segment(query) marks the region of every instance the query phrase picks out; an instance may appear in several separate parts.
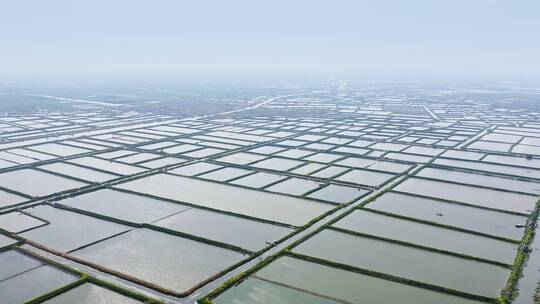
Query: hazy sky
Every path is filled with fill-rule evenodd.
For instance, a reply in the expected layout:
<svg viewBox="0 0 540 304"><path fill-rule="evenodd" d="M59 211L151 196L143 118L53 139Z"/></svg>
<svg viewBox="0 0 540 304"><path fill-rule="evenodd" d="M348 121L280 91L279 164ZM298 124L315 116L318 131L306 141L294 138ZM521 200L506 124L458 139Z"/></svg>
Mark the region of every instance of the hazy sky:
<svg viewBox="0 0 540 304"><path fill-rule="evenodd" d="M397 73L503 75L540 75L540 0L446 0L351 0L259 1L217 0L213 1L109 0L74 1L42 0L0 0L0 75L21 77L59 75L67 76L132 75L140 76L239 75L258 77L262 75L361 75Z"/></svg>

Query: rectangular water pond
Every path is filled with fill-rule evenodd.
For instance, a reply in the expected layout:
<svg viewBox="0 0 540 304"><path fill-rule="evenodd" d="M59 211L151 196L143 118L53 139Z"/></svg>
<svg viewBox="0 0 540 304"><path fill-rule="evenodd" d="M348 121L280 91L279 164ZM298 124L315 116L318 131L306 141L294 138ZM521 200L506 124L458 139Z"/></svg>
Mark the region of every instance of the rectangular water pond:
<svg viewBox="0 0 540 304"><path fill-rule="evenodd" d="M430 157L415 155L400 153L396 153L392 152L387 154L384 156L387 160L388 159L411 162L423 164L428 162L432 159Z"/></svg>
<svg viewBox="0 0 540 304"><path fill-rule="evenodd" d="M311 176L319 178L331 178L348 170L350 169L346 167L336 166L329 166L312 174L311 175Z"/></svg>
<svg viewBox="0 0 540 304"><path fill-rule="evenodd" d="M45 143L47 144L38 145L27 147L27 149L35 150L35 151L47 153L55 155L62 157L85 153L91 151L91 150L65 145L60 144L56 143Z"/></svg>
<svg viewBox="0 0 540 304"><path fill-rule="evenodd" d="M165 157L137 164L144 167L153 169L162 167L170 165L178 164L188 161L185 159L183 159L175 157Z"/></svg>
<svg viewBox="0 0 540 304"><path fill-rule="evenodd" d="M229 304L233 303L238 304L292 304L343 304L339 302L319 296L304 292L291 288L285 287L281 285L254 278L249 278L237 286L233 286L215 299L213 301L214 304Z"/></svg>
<svg viewBox="0 0 540 304"><path fill-rule="evenodd" d="M184 156L194 158L204 158L217 154L221 153L226 151L226 150L214 148L206 148L182 154Z"/></svg>
<svg viewBox="0 0 540 304"><path fill-rule="evenodd" d="M425 168L416 174L417 176L446 181L454 181L465 184L473 185L518 192L540 195L540 183L501 177L497 176L458 171L433 168Z"/></svg>
<svg viewBox="0 0 540 304"><path fill-rule="evenodd" d="M308 175L326 166L327 165L316 163L309 163L295 169L291 171L292 173L304 175Z"/></svg>
<svg viewBox="0 0 540 304"><path fill-rule="evenodd" d="M73 253L77 257L113 270L162 287L168 290L180 293L187 292L201 283L245 258L241 253L184 238L163 233L148 229L136 229L123 234L84 248Z"/></svg>
<svg viewBox="0 0 540 304"><path fill-rule="evenodd" d="M492 163L509 165L516 166L520 166L529 168L540 169L540 159L536 158L530 159L526 159L528 158L520 156L502 155L488 155L482 159L483 162L487 162Z"/></svg>
<svg viewBox="0 0 540 304"><path fill-rule="evenodd" d="M13 304L23 303L43 294L48 293L76 281L78 277L53 267L47 265L43 265L0 282L0 292L2 303Z"/></svg>
<svg viewBox="0 0 540 304"><path fill-rule="evenodd" d="M202 162L198 162L196 163L190 164L177 168L167 171L173 174L176 174L186 176L192 176L212 171L224 167L222 166L210 163Z"/></svg>
<svg viewBox="0 0 540 304"><path fill-rule="evenodd" d="M368 193L370 191L363 189L350 187L332 184L326 186L307 195L306 197L318 199L335 203L339 204L343 204L348 203Z"/></svg>
<svg viewBox="0 0 540 304"><path fill-rule="evenodd" d="M436 181L417 178L410 178L405 181L394 188L397 191L454 201L465 203L478 206L514 212L518 213L527 214L533 210L536 203L536 196L495 190L475 187L474 186L462 185L445 182Z"/></svg>
<svg viewBox="0 0 540 304"><path fill-rule="evenodd" d="M305 224L314 218L332 209L328 204L320 203L303 199L258 191L189 178L165 174L157 174L118 185L116 187L189 203L206 207L250 216L282 223L300 226Z"/></svg>
<svg viewBox="0 0 540 304"><path fill-rule="evenodd" d="M469 169L488 172L504 174L512 175L529 178L540 179L540 170L535 169L531 168L526 168L514 167L509 165L495 164L483 162L476 162L459 160L447 159L436 159L433 163L435 164L459 168ZM494 155L488 155L484 160L485 160ZM499 160L499 155L495 160Z"/></svg>
<svg viewBox="0 0 540 304"><path fill-rule="evenodd" d="M128 230L130 227L88 216L44 205L33 208L25 209L25 211L34 216L47 220L50 224L19 234L22 237L37 242L54 250L62 252L67 252L83 246L100 240Z"/></svg>
<svg viewBox="0 0 540 304"><path fill-rule="evenodd" d="M230 183L234 184L253 188L261 188L273 183L283 180L287 178L287 176L263 172L257 172L257 173L244 177L235 180Z"/></svg>
<svg viewBox="0 0 540 304"><path fill-rule="evenodd" d="M493 142L485 141L476 141L467 146L467 148L474 149L491 151L502 152L508 152L512 146L512 144L506 143Z"/></svg>
<svg viewBox="0 0 540 304"><path fill-rule="evenodd" d="M119 177L120 176L111 173L107 173L83 167L78 166L71 164L60 162L58 163L53 163L40 166L39 168L47 171L69 176L91 182L105 182Z"/></svg>
<svg viewBox="0 0 540 304"><path fill-rule="evenodd" d="M56 156L39 152L29 150L25 149L13 149L6 151L7 152L21 156L31 158L37 160L50 160L56 158Z"/></svg>
<svg viewBox="0 0 540 304"><path fill-rule="evenodd" d="M153 223L153 225L193 235L236 246L252 251L258 251L279 240L293 231L293 229L225 214L194 208L163 219Z"/></svg>
<svg viewBox="0 0 540 304"><path fill-rule="evenodd" d="M0 215L0 228L13 233L17 233L37 227L47 223L38 219L27 215L20 212L12 212L10 213Z"/></svg>
<svg viewBox="0 0 540 304"><path fill-rule="evenodd" d="M467 293L493 298L497 298L506 284L506 280L510 273L509 269L494 265L411 247L363 237L355 236L331 230L324 230L296 247L292 250L299 253L356 267L444 287Z"/></svg>
<svg viewBox="0 0 540 304"><path fill-rule="evenodd" d="M516 227L516 225L524 225L527 219L526 216L505 213L445 202L436 199L422 198L414 196L392 192L388 192L379 197L374 201L366 205L367 208L373 209L394 214L426 221L447 225L491 235L521 241L525 229Z"/></svg>
<svg viewBox="0 0 540 304"><path fill-rule="evenodd" d="M250 164L254 162L262 160L268 157L265 157L267 156L257 154L242 152L238 152L240 153L235 153L230 155L224 156L216 160L219 160L217 161L228 163L240 165L245 165Z"/></svg>
<svg viewBox="0 0 540 304"><path fill-rule="evenodd" d="M71 163L88 167L93 168L99 169L104 171L114 173L120 175L130 175L138 173L145 171L145 169L131 165L116 162L109 160L101 159L93 157L84 157L80 158L76 158L68 161Z"/></svg>
<svg viewBox="0 0 540 304"><path fill-rule="evenodd" d="M32 196L44 196L63 191L82 187L88 185L86 184L72 179L66 178L32 169L21 169L0 174L0 186L22 193Z"/></svg>
<svg viewBox="0 0 540 304"><path fill-rule="evenodd" d="M402 219L366 211L357 210L337 222L332 226L352 231L375 236L414 244L446 251L458 253L504 263L512 265L517 251L518 245L508 242L467 233Z"/></svg>
<svg viewBox="0 0 540 304"><path fill-rule="evenodd" d="M125 296L103 287L89 283L84 283L42 303L44 304L71 304L75 303L82 304L96 304L100 303L107 304L105 303L116 304L132 304L143 303L136 300Z"/></svg>
<svg viewBox="0 0 540 304"><path fill-rule="evenodd" d="M281 257L253 275L239 285L233 286L213 300L217 304L226 304L231 303L244 304L259 303L257 304L324 303L386 304L391 303L414 304L477 304L484 303L399 283L306 261L290 257Z"/></svg>
<svg viewBox="0 0 540 304"><path fill-rule="evenodd" d="M273 154L286 150L286 148L268 145L269 146L264 146L256 148L249 150L251 152L255 153L268 155Z"/></svg>
<svg viewBox="0 0 540 304"><path fill-rule="evenodd" d="M305 162L290 159L273 157L268 159L257 162L258 163L251 164L251 166L258 168L274 170L281 171L287 171L294 168L299 166Z"/></svg>
<svg viewBox="0 0 540 304"><path fill-rule="evenodd" d="M459 159L468 160L480 160L483 156L484 158L485 154L477 152L458 150L449 150L440 155L443 157Z"/></svg>
<svg viewBox="0 0 540 304"><path fill-rule="evenodd" d="M29 199L26 198L6 191L0 190L0 208L8 207L12 205L19 204Z"/></svg>
<svg viewBox="0 0 540 304"><path fill-rule="evenodd" d="M253 173L253 171L249 170L232 167L227 167L215 171L200 175L197 177L210 180L221 181L223 182L238 178L249 174Z"/></svg>
<svg viewBox="0 0 540 304"><path fill-rule="evenodd" d="M2 234L0 234L0 249L10 246L17 243L18 241L15 239L9 237Z"/></svg>
<svg viewBox="0 0 540 304"><path fill-rule="evenodd" d="M175 146L166 148L162 150L164 152L170 154L174 154L183 153L199 149L203 148L202 147L194 145L188 144L183 144Z"/></svg>
<svg viewBox="0 0 540 304"><path fill-rule="evenodd" d="M314 181L305 179L297 178L290 178L286 180L273 185L264 189L269 191L287 194L300 196L307 192L311 191L320 187L322 185L318 182Z"/></svg>
<svg viewBox="0 0 540 304"><path fill-rule="evenodd" d="M150 160L160 157L160 155L159 154L138 152L132 155L125 156L120 158L116 158L115 161L131 164L133 164Z"/></svg>
<svg viewBox="0 0 540 304"><path fill-rule="evenodd" d="M37 268L43 264L39 261L16 250L7 250L5 251L0 251L0 265L3 265L0 269L0 282L5 280L11 277L18 275L31 269Z"/></svg>
<svg viewBox="0 0 540 304"><path fill-rule="evenodd" d="M308 160L306 161L325 163L330 163L339 159L343 158L344 156L339 154L323 153L317 153L317 154L309 156L310 157L304 157L303 160Z"/></svg>
<svg viewBox="0 0 540 304"><path fill-rule="evenodd" d="M380 187L394 177L396 176L392 174L373 171L357 169L354 169L335 178L335 180L347 182L355 184L376 187Z"/></svg>
<svg viewBox="0 0 540 304"><path fill-rule="evenodd" d="M65 199L57 202L58 203L82 210L134 223L149 223L181 211L189 209L190 207L140 195L109 189L103 189L93 192L91 192Z"/></svg>
<svg viewBox="0 0 540 304"><path fill-rule="evenodd" d="M294 149L291 149L275 154L275 156L283 157L288 158L298 159L304 157L314 154L315 154L315 152L304 150Z"/></svg>

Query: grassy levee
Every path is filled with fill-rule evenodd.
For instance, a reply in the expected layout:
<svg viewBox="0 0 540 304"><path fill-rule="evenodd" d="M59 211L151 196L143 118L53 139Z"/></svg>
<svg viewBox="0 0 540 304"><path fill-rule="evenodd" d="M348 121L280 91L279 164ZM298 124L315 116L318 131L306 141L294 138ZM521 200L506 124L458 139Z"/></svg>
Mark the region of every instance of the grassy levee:
<svg viewBox="0 0 540 304"><path fill-rule="evenodd" d="M232 277L219 287L215 289L207 295L197 300L198 304L211 304L215 303L211 300L231 287L239 284L243 281L250 275L265 267L272 262L278 258L284 255L284 251L280 251L254 266L248 269L233 277Z"/></svg>
<svg viewBox="0 0 540 304"><path fill-rule="evenodd" d="M45 301L61 294L65 292L83 284L87 281L87 275L84 275L77 280L69 284L63 286L50 292L36 297L24 303L27 304L34 304L41 303Z"/></svg>
<svg viewBox="0 0 540 304"><path fill-rule="evenodd" d="M540 197L537 201L535 208L528 220L526 225L526 229L513 265L513 269L508 279L505 287L502 291L498 301L499 304L510 304L514 300L518 293L518 282L523 275L523 268L529 256L530 250L530 245L535 235L535 231L540 210Z"/></svg>

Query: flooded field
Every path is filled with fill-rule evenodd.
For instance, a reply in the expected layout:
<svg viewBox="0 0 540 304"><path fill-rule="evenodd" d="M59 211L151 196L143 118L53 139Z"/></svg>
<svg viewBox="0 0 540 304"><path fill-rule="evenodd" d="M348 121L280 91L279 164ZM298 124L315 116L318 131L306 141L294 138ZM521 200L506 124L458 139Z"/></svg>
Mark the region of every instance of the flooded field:
<svg viewBox="0 0 540 304"><path fill-rule="evenodd" d="M0 295L4 303L24 303L36 297L53 291L64 286L74 282L79 278L75 275L54 267L44 264L40 261L13 250L0 252L0 263L2 263L2 267L0 271Z"/></svg>
<svg viewBox="0 0 540 304"><path fill-rule="evenodd" d="M293 251L301 254L349 265L353 267L387 274L437 286L443 286L470 294L494 298L498 297L499 292L505 285L507 277L510 273L509 269L503 267L424 250L365 237L356 236L330 230L324 230L316 236L295 248Z"/></svg>
<svg viewBox="0 0 540 304"><path fill-rule="evenodd" d="M159 174L116 186L119 188L151 195L158 197L175 200L180 198L182 202L204 207L287 224L299 226L306 224L309 220L330 210L334 207L322 203L286 196L257 191L216 183L165 174Z"/></svg>
<svg viewBox="0 0 540 304"><path fill-rule="evenodd" d="M526 108L510 107L506 98L494 107L483 97L452 91L417 90L401 92L400 85L372 91L352 86L315 88L280 97L258 96L249 107L192 117L166 114L140 114L135 106L125 111L106 111L93 104L95 112L7 114L0 118L0 304L28 303L66 304L71 303L282 304L298 303L345 304L429 304L532 303L538 280L538 236L534 234L539 211L540 177L540 113Z"/></svg>
<svg viewBox="0 0 540 304"><path fill-rule="evenodd" d="M445 251L467 255L508 264L512 264L517 251L517 245L512 243L488 238L467 233L421 223L409 220L404 220L385 215L358 210L345 217L332 226L351 231L387 239L414 244Z"/></svg>
<svg viewBox="0 0 540 304"><path fill-rule="evenodd" d="M60 295L48 300L42 303L49 304L60 304L81 303L83 304L100 303L134 304L143 303L136 300L112 291L106 288L89 283L86 283L82 285L74 288Z"/></svg>
<svg viewBox="0 0 540 304"><path fill-rule="evenodd" d="M24 169L22 170L13 171L6 173L0 174L0 183L5 187L17 192L31 196L46 196L55 193L82 187L86 185L85 183L36 170L30 169Z"/></svg>
<svg viewBox="0 0 540 304"><path fill-rule="evenodd" d="M430 304L434 302L448 304L464 304L483 303L427 290L365 275L359 273L335 268L290 257L281 257L256 273L251 275L245 282L228 290L215 299L215 303L294 303L363 303L367 302L377 304L392 303L396 302L409 304L420 303Z"/></svg>
<svg viewBox="0 0 540 304"><path fill-rule="evenodd" d="M49 224L21 233L20 236L30 240L47 246L54 250L62 252L66 252L74 250L100 240L113 236L119 233L127 231L130 227L88 216L56 208L49 206L44 205L24 210L33 216L45 220Z"/></svg>
<svg viewBox="0 0 540 304"><path fill-rule="evenodd" d="M417 178L411 178L394 188L396 191L452 201L494 209L524 214L531 213L534 208L537 200L536 196L509 192L485 188L479 188L472 186L458 184Z"/></svg>
<svg viewBox="0 0 540 304"><path fill-rule="evenodd" d="M184 205L171 203L169 202L134 194L108 189L104 189L63 200L57 202L64 205L80 210L138 224L146 223L150 223L177 213L183 211L190 209L190 207Z"/></svg>
<svg viewBox="0 0 540 304"><path fill-rule="evenodd" d="M292 229L280 226L233 216L222 213L213 212L201 209L192 208L190 209L154 222L153 225L197 236L216 241L237 246L252 251L258 251L277 241L293 231ZM212 227L212 223L218 223L223 227L218 230Z"/></svg>
<svg viewBox="0 0 540 304"><path fill-rule="evenodd" d="M525 216L480 209L459 204L455 204L435 199L424 198L392 192L388 192L367 205L366 208L377 210L393 214L423 221L427 221L435 223L495 236L517 240L520 240L525 230L516 226L524 225L527 219Z"/></svg>
<svg viewBox="0 0 540 304"><path fill-rule="evenodd" d="M81 249L72 254L76 257L103 266L112 270L141 280L180 294L188 291L201 283L245 258L241 253L184 238L157 232L147 229L136 229L121 235ZM125 248L131 248L127 252Z"/></svg>

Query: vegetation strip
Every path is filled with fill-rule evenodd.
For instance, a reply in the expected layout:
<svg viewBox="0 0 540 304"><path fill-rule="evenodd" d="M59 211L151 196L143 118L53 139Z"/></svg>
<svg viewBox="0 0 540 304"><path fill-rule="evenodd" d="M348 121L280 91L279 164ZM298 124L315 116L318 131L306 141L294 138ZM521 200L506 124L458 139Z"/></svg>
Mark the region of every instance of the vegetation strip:
<svg viewBox="0 0 540 304"><path fill-rule="evenodd" d="M506 287L501 291L501 295L499 299L499 304L510 304L517 295L518 291L518 282L523 274L523 268L531 252L530 245L535 235L535 230L537 225L537 221L540 213L540 198L539 198L532 214L529 218L526 225L526 230L514 262L513 269L507 281Z"/></svg>

